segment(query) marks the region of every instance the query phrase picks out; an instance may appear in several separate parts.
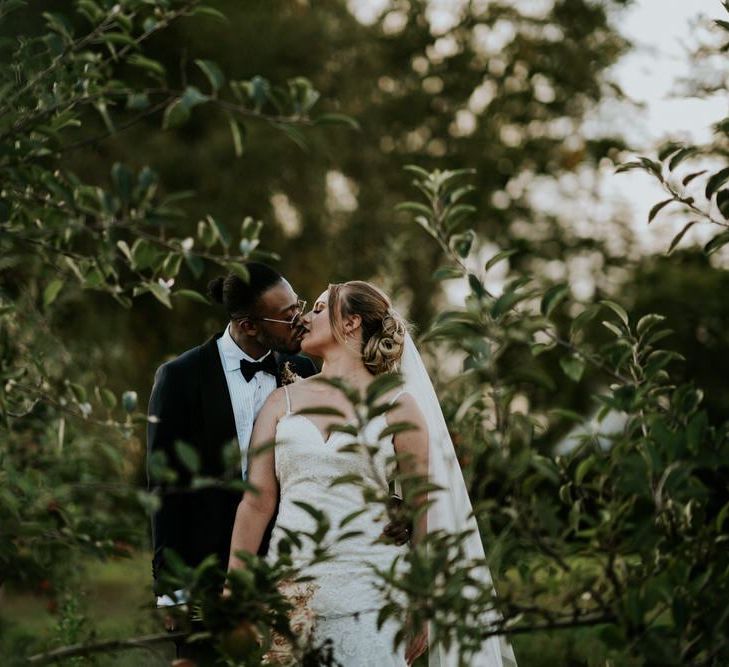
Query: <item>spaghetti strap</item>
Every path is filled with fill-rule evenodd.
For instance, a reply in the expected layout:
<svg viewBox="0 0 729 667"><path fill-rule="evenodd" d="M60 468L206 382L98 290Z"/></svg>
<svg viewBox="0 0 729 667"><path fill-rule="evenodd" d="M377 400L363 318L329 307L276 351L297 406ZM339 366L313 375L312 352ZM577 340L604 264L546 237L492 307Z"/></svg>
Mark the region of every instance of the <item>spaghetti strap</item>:
<svg viewBox="0 0 729 667"><path fill-rule="evenodd" d="M289 393L287 385L283 385L284 393L285 393L287 410L286 411L286 415L291 414L291 405Z"/></svg>
<svg viewBox="0 0 729 667"><path fill-rule="evenodd" d="M404 394L407 393L405 389L401 389L391 400L389 404L394 405L397 400Z"/></svg>

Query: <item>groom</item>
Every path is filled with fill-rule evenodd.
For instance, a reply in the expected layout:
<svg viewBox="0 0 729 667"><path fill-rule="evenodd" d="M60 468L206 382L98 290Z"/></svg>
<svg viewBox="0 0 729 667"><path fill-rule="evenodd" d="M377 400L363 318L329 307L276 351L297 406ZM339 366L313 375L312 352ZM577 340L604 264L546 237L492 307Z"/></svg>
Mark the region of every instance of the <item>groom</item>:
<svg viewBox="0 0 729 667"><path fill-rule="evenodd" d="M303 378L319 372L311 359L298 355L302 331L299 319L306 307L283 276L265 264L252 262L245 265L249 275L248 283L233 274L212 281L209 286L210 296L224 307L230 319L225 331L161 366L157 372L149 403L148 443L148 487L160 491L161 505L152 517L153 573L158 607L184 601L184 592L178 591L175 598L160 595L161 575L166 566L164 550L173 549L188 566L196 566L213 553L224 568L228 561L231 532L241 493L212 487L189 491L190 472L178 456L175 443L181 441L191 446L198 455L200 476L223 479L226 474L223 451L228 442L237 442L240 453L241 473L245 478L248 446L255 418L270 393L282 383L282 374L290 371ZM178 474L172 490L149 475L150 464L159 452L165 454L167 465ZM185 646L177 646L180 653L185 653Z"/></svg>

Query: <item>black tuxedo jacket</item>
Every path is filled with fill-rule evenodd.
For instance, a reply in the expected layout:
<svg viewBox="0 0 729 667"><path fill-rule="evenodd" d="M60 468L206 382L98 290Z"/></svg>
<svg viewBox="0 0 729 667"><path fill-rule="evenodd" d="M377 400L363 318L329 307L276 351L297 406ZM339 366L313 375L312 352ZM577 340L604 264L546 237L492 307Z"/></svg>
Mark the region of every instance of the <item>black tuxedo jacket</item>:
<svg viewBox="0 0 729 667"><path fill-rule="evenodd" d="M161 505L152 517L153 569L155 592L159 592L159 578L164 566L164 549L172 549L189 565L194 567L210 554L216 554L222 567L227 565L233 523L241 493L217 488L206 488L195 490L182 490L190 481L190 471L177 459L174 443L179 440L192 445L198 453L200 461L199 475L221 479L226 475L231 480L231 471L224 470L223 451L226 444L237 438L234 416L226 380L217 345L220 332L203 344L162 365L156 373L147 413L157 419L148 423L147 432L148 463L153 452L164 452L168 465L176 471L178 476L174 489L166 489L148 475L148 489L161 491ZM293 371L301 377L307 377L319 372L311 360L299 355L283 355L276 353L279 370L288 361ZM279 371L277 385L282 385ZM267 547L267 538L261 548Z"/></svg>

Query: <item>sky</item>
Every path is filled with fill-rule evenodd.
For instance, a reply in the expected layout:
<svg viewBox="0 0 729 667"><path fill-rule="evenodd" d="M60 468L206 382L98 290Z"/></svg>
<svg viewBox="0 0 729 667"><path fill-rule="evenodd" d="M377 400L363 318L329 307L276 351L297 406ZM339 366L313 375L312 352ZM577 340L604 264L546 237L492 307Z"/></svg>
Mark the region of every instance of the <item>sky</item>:
<svg viewBox="0 0 729 667"><path fill-rule="evenodd" d="M698 44L698 36L706 29L699 24L700 20L729 19L719 0L637 0L616 23L619 30L634 43L634 49L617 64L612 74L630 98L645 105L644 110L634 114L622 129L630 145L650 156L654 156L656 146L660 140L668 138L700 143L711 139L711 125L729 115L726 94L702 100L685 96L680 80L691 75L688 53ZM635 215L635 228L647 250L666 248L672 234L685 219L678 216L668 224L647 226L647 214L653 204L663 199L663 192L650 177L639 172L631 172L629 176L617 176L606 181L604 192L611 200L626 202ZM686 242L703 241L707 230L698 227L697 232L686 237Z"/></svg>
<svg viewBox="0 0 729 667"><path fill-rule="evenodd" d="M634 45L606 75L621 87L633 103L605 102L586 118L582 128L585 135L594 137L622 135L636 153L624 156L626 161L640 155L655 157L659 144L668 139L694 143L707 142L711 137L713 124L729 115L725 93L704 100L689 96L684 81L692 76L690 52L709 36L706 25L713 19L729 19L729 15L719 0L635 0L628 8L614 11L613 20L614 27ZM674 236L688 220L686 214L666 208L649 227L647 220L650 209L658 202L666 199L666 194L650 175L637 171L616 175L615 166L607 159L597 173L589 165L559 179L530 176L527 190L535 208L571 221L580 234L619 240L615 220L628 220L635 237L627 251L633 257L646 253L665 252ZM428 0L426 15L436 36L443 35L434 45L447 49L447 32L456 23L458 14L469 0ZM595 288L595 276L601 270L588 263L581 267L554 267L557 274L546 277L555 280L568 280L578 298L589 299ZM364 23L374 22L390 6L390 0L348 0L351 11ZM523 13L544 16L554 0L511 0ZM683 239L681 246L707 242L715 230L706 225L695 225ZM714 264L729 268L729 246L711 257ZM486 37L491 40L513 39L512 33L497 30L495 25ZM452 298L459 302L468 289L454 285ZM498 293L503 277L494 271L494 284L489 287ZM483 247L487 257L500 249L494 247ZM492 0L470 0L475 5L486 5ZM703 183L697 178L692 187L698 191ZM508 202L507 192L500 192Z"/></svg>

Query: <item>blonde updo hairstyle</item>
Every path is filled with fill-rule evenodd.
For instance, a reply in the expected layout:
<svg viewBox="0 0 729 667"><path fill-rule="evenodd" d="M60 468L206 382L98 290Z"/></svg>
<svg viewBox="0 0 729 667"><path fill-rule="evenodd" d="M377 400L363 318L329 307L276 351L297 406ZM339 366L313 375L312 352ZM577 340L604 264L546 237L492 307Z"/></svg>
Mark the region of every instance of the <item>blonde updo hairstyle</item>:
<svg viewBox="0 0 729 667"><path fill-rule="evenodd" d="M364 281L351 281L341 284L330 284L328 290L328 306L330 323L334 337L340 344L348 345L344 329L344 318L353 315L361 316L362 343L360 353L365 366L374 375L397 371L399 362L403 353L407 326L405 321L393 308L388 296L374 285Z"/></svg>

